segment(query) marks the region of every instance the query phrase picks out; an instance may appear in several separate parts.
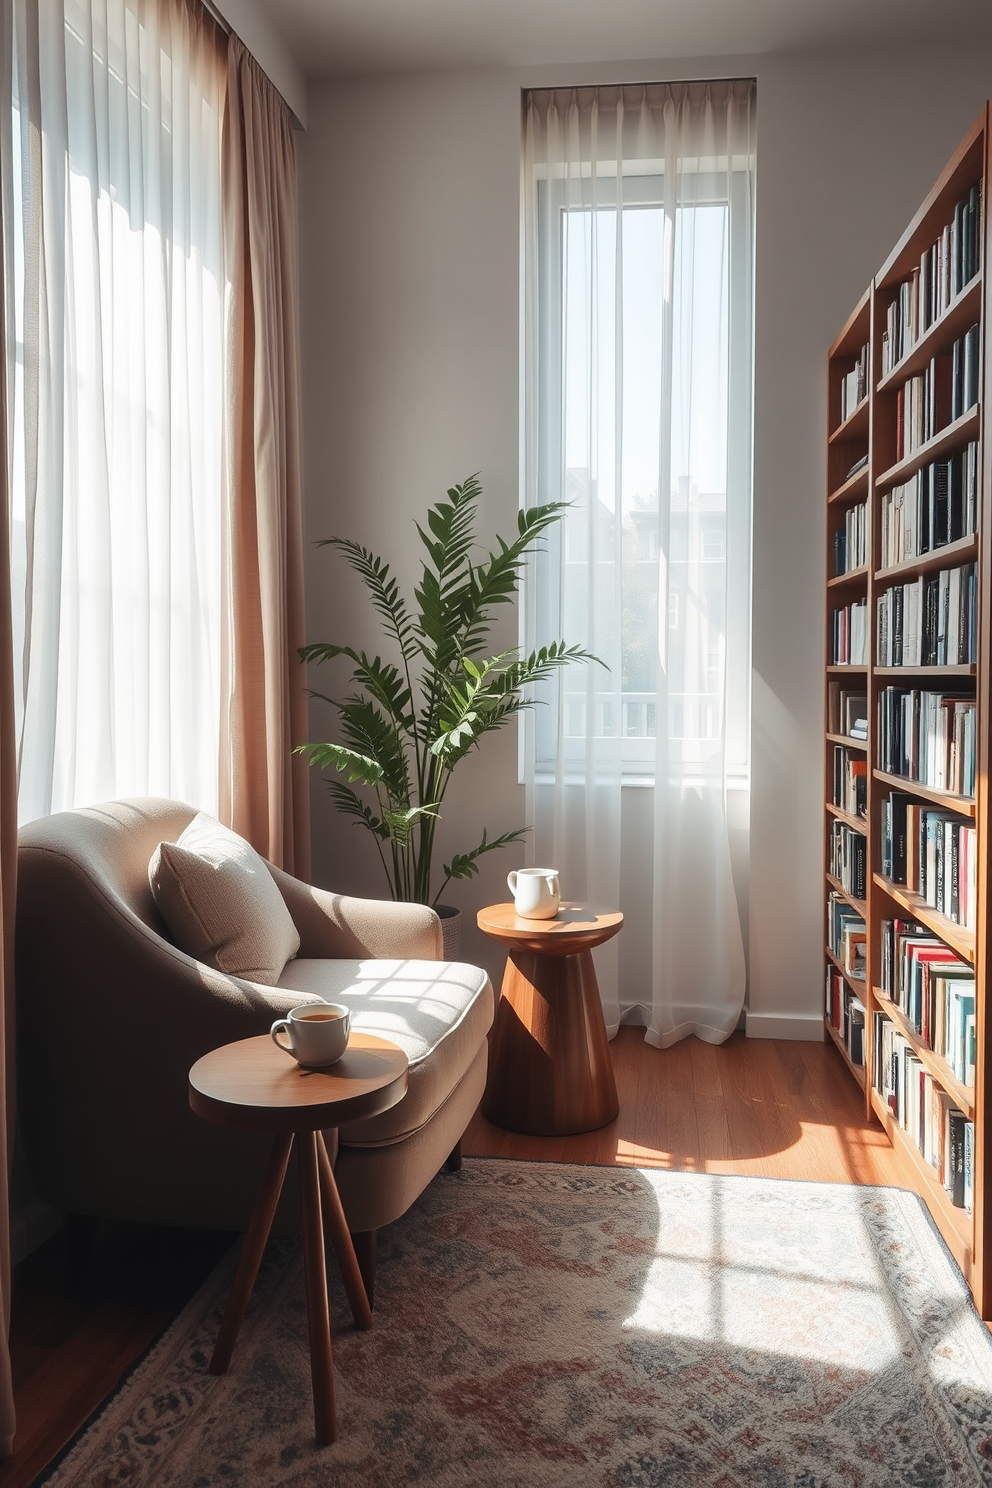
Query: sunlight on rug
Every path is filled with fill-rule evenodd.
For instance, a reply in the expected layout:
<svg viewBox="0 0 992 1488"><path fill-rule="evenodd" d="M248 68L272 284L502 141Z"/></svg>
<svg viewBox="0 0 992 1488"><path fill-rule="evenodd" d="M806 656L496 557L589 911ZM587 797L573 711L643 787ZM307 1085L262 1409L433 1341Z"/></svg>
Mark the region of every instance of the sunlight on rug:
<svg viewBox="0 0 992 1488"><path fill-rule="evenodd" d="M331 1277L339 1441L321 1450L314 1445L301 1266L294 1242L271 1243L229 1374L216 1380L205 1373L236 1257L227 1259L45 1481L52 1488L208 1488L239 1483L254 1488L392 1488L407 1483L433 1488L586 1488L972 1488L992 1481L992 1341L920 1200L906 1191L762 1179L475 1159L456 1175L441 1174L406 1217L381 1235L376 1321L371 1333L355 1332L334 1271Z"/></svg>

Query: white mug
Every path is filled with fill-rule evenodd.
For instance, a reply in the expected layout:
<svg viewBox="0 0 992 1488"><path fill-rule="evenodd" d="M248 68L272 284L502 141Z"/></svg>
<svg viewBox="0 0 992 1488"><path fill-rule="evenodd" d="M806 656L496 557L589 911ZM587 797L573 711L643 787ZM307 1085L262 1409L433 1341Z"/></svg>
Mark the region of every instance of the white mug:
<svg viewBox="0 0 992 1488"><path fill-rule="evenodd" d="M325 1067L338 1061L345 1052L350 1032L350 1010L343 1005L328 1003L310 1003L290 1010L289 1017L275 1021L271 1028L271 1036L277 1047L294 1057L301 1066L313 1068ZM284 1030L290 1041L288 1047L279 1036Z"/></svg>
<svg viewBox="0 0 992 1488"><path fill-rule="evenodd" d="M516 914L524 918L547 919L555 917L560 905L560 889L557 869L544 868L526 868L509 872L507 880L508 886L513 895Z"/></svg>

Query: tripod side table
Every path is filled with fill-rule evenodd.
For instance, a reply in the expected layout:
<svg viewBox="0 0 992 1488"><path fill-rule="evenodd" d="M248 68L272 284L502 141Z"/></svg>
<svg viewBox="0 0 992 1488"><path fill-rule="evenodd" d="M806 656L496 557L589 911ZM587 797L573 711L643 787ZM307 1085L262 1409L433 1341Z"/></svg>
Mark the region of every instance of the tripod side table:
<svg viewBox="0 0 992 1488"><path fill-rule="evenodd" d="M269 1161L254 1208L210 1365L210 1373L222 1374L227 1370L249 1301L295 1143L299 1172L304 1272L316 1439L323 1446L337 1438L324 1240L325 1228L335 1250L356 1326L364 1330L372 1326L372 1315L323 1136L325 1130L390 1109L406 1094L408 1057L386 1039L353 1031L342 1059L326 1069L306 1069L275 1047L267 1034L223 1046L198 1059L189 1072L189 1099L192 1110L205 1119L242 1130L274 1134Z"/></svg>

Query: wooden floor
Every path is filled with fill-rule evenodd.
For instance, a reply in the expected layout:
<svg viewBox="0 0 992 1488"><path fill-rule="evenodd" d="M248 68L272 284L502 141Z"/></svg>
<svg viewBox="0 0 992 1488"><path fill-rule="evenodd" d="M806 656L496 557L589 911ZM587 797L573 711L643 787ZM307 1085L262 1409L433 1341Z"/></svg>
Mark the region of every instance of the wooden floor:
<svg viewBox="0 0 992 1488"><path fill-rule="evenodd" d="M831 1045L752 1040L737 1036L718 1048L689 1039L664 1052L646 1046L641 1030L622 1029L612 1048L620 1098L619 1118L602 1131L564 1139L529 1138L499 1130L477 1115L462 1144L465 1154L609 1165L670 1167L675 1169L870 1184L898 1183L894 1156L880 1128L864 1121L862 1096ZM11 1343L18 1425L13 1458L0 1464L0 1488L26 1488L184 1304L231 1242L232 1236L194 1231L173 1231L118 1225L100 1232L82 1277L70 1288L66 1282L64 1237L59 1235L16 1268Z"/></svg>

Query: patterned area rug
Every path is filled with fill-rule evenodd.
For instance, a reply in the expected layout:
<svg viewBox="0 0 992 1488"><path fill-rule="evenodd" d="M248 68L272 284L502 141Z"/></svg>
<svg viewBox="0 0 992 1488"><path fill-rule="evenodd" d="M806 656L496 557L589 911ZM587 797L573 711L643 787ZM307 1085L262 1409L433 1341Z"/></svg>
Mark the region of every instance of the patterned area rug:
<svg viewBox="0 0 992 1488"><path fill-rule="evenodd" d="M438 1178L409 1215L381 1235L375 1328L358 1334L332 1274L339 1441L323 1450L314 1446L300 1259L292 1241L271 1244L229 1375L215 1380L205 1372L235 1259L228 1258L46 1480L52 1488L232 1488L323 1488L327 1485L528 1488L928 1488L992 1484L992 1342L918 1197L898 1190L481 1159Z"/></svg>

